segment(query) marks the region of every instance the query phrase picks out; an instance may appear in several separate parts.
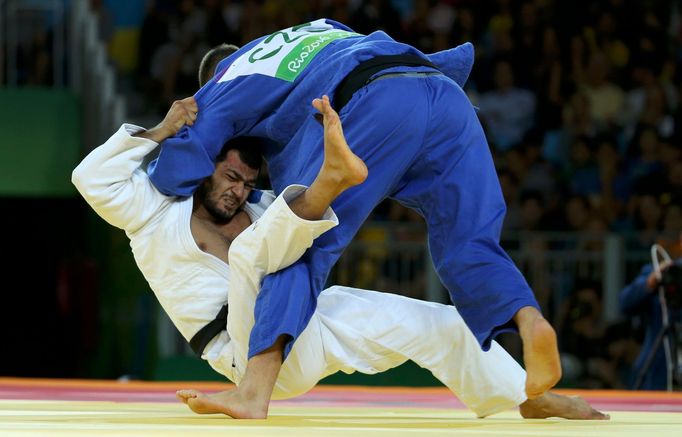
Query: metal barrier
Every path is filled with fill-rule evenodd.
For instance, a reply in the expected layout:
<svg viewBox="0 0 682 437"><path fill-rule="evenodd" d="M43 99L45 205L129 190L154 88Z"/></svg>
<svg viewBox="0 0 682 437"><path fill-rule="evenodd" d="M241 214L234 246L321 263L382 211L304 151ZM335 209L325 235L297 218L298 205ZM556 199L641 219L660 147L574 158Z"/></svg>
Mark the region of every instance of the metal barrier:
<svg viewBox="0 0 682 437"><path fill-rule="evenodd" d="M0 0L0 85L14 87L33 84L26 77L31 75L26 63L31 62L36 38L45 40L39 45L47 52L40 55L45 62L50 61L51 74L44 85L61 88L68 87L80 96L83 109L83 142L89 148L94 148L109 136L126 118L124 98L116 92L116 73L113 66L109 64L106 46L99 38L98 18L89 8L87 0Z"/></svg>
<svg viewBox="0 0 682 437"><path fill-rule="evenodd" d="M527 232L527 233L505 233L500 242L529 283L549 320L556 326L560 324L561 307L578 287L585 284L593 286L602 294L602 320L609 323L619 319L618 294L626 283L634 277L642 266L650 261L648 248L632 249L632 242L638 236L609 233L594 233ZM436 274L428 250L425 226L419 223L405 223L370 222L365 225L342 255L330 275L328 283L395 293L429 301L450 303L449 296ZM158 320L160 357L192 353L167 317L162 315Z"/></svg>
<svg viewBox="0 0 682 437"><path fill-rule="evenodd" d="M81 96L83 104L83 124L84 128L83 137L84 143L89 150L102 143L126 118L125 98L116 91L116 73L114 68L108 61L107 49L103 41L99 39L98 21L96 15L88 8L86 0L72 0L70 11L69 44L70 86Z"/></svg>
<svg viewBox="0 0 682 437"><path fill-rule="evenodd" d="M586 283L600 289L603 303L602 316L605 322L612 322L619 318L618 295L628 280L632 278L643 264L649 262L648 249L643 247L639 250L625 249L636 236L611 233L593 233L528 232L524 233L505 233L500 242L528 281L544 311L552 319L560 313L560 306L576 287ZM356 239L343 254L330 277L330 282L357 287L398 293L425 300L449 303L449 298L434 270L428 252L424 225L418 224L370 223L365 226Z"/></svg>
<svg viewBox="0 0 682 437"><path fill-rule="evenodd" d="M32 52L36 45L44 45L51 55L51 80L54 85L60 87L65 86L64 73L65 45L65 21L64 0L0 0L0 41L4 41L0 54L0 84L5 84L11 86L18 86L25 78L19 77L24 70L19 66L20 59L27 63L35 58L37 54Z"/></svg>

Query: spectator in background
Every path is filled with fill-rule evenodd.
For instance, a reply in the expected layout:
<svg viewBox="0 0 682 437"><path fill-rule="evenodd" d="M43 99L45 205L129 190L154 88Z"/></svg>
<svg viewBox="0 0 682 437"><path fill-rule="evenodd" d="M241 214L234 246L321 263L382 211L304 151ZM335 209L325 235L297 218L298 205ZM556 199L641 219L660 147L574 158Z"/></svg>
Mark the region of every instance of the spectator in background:
<svg viewBox="0 0 682 437"><path fill-rule="evenodd" d="M630 179L632 185L639 185L650 180L649 185L653 185L652 189L659 190L664 182L663 172L664 166L659 157L660 143L660 139L655 129L651 127L644 127L635 138L632 145L634 146L629 149L631 155L628 164L628 172Z"/></svg>
<svg viewBox="0 0 682 437"><path fill-rule="evenodd" d="M390 0L372 0L360 2L359 6L352 15L350 25L357 33L368 34L377 30L383 30L397 40L402 42L404 35L401 16ZM443 48L449 48L449 46Z"/></svg>
<svg viewBox="0 0 682 437"><path fill-rule="evenodd" d="M575 139L570 148L570 158L564 169L565 174L564 178L572 194L590 198L596 195L600 192L600 184L599 171L592 152L593 147L591 141L585 137L580 137Z"/></svg>
<svg viewBox="0 0 682 437"><path fill-rule="evenodd" d="M533 127L536 102L535 97L530 91L515 87L514 76L510 63L504 60L499 60L495 65L494 73L495 89L482 94L479 103L481 117L487 129L488 137L496 149L504 151L508 150L519 144L526 133Z"/></svg>
<svg viewBox="0 0 682 437"><path fill-rule="evenodd" d="M675 123L672 113L677 106L677 91L672 84L663 84L659 82L657 72L659 68L655 67L652 59L642 59L641 63L633 66L631 72L632 80L635 86L627 92L623 116L624 131L624 141L628 142L632 140L636 133L637 128L641 125L650 126L656 129L659 135L665 138L674 135Z"/></svg>
<svg viewBox="0 0 682 437"><path fill-rule="evenodd" d="M150 65L151 75L161 86L161 104L164 108L168 107L178 94L186 95L196 90L196 66L200 64L203 55L210 48L206 40L206 33L208 18L206 9L200 7L195 0L181 0L178 5L177 13L171 19L169 25L169 40L157 49L152 57Z"/></svg>
<svg viewBox="0 0 682 437"><path fill-rule="evenodd" d="M634 212L633 213L633 223L637 232L637 244L639 248L646 249L656 242L661 229L663 214L663 209L660 204L658 197L650 192L644 192L633 197Z"/></svg>
<svg viewBox="0 0 682 437"><path fill-rule="evenodd" d="M654 350L656 339L663 327L663 309L659 293L659 286L660 280L652 264L647 264L642 269L636 279L625 287L620 294L620 310L629 317L639 316L643 318L643 323L646 329L644 341L640 352L634 364L633 370L636 377L641 377L641 385L629 387L647 390L665 390L668 385L668 363L663 344ZM671 323L682 319L682 309L676 304L670 302L670 296L668 296L668 309ZM664 276L672 265L664 262L660 267L661 272ZM645 368L647 360L652 353L653 358L649 368ZM682 258L677 258L673 263L678 266L682 266ZM679 235L678 247L682 247L682 231ZM665 342L673 342L674 336L666 337ZM682 302L682 296L676 296L677 302ZM679 284L677 292L682 291L682 284ZM634 380L635 385L640 381Z"/></svg>
<svg viewBox="0 0 682 437"><path fill-rule="evenodd" d="M163 102L155 101L160 91L160 83L151 77L151 60L155 53L168 41L169 35L169 9L162 6L155 0L149 0L146 5L145 13L140 30L137 63L137 82L148 99L153 101L157 105Z"/></svg>
<svg viewBox="0 0 682 437"><path fill-rule="evenodd" d="M418 47L425 52L432 52L434 44L433 39L434 35L429 23L430 9L429 0L415 0L413 11L408 15L405 32L406 42Z"/></svg>
<svg viewBox="0 0 682 437"><path fill-rule="evenodd" d="M603 53L595 53L590 58L585 77L584 83L579 83L589 102L590 106L590 112L592 119L596 124L599 132L608 132L617 127L618 119L623 109L625 96L623 90L617 85L609 80L610 65L607 56Z"/></svg>
<svg viewBox="0 0 682 437"><path fill-rule="evenodd" d="M52 73L52 63L55 61L51 50L50 37L47 31L43 30L36 30L33 34L27 51L28 55L25 60L26 66L26 72L25 81L20 81L30 86L51 86L54 80Z"/></svg>
<svg viewBox="0 0 682 437"><path fill-rule="evenodd" d="M518 84L525 88L534 88L537 84L537 78L536 71L538 66L542 64L543 50L543 30L540 23L536 4L532 1L525 1L519 6L518 17L514 24L512 31L512 37L515 41L514 68L516 75Z"/></svg>
<svg viewBox="0 0 682 437"><path fill-rule="evenodd" d="M451 36L452 45L458 45L467 42L473 42L479 40L478 27L478 23L477 16L474 12L472 6L465 4L458 8L452 28L452 38Z"/></svg>
<svg viewBox="0 0 682 437"><path fill-rule="evenodd" d="M620 155L618 154L614 140L609 137L602 137L598 139L598 146L596 156L597 165L599 174L600 192L598 198L598 206L600 210L600 214L606 219L609 224L614 224L619 218L630 195L629 189L630 189L629 179L626 174L622 171L622 160Z"/></svg>
<svg viewBox="0 0 682 437"><path fill-rule="evenodd" d="M577 285L574 293L560 305L560 314L558 318L558 328L561 333L561 339L562 361L568 359L574 362L577 360L581 364L572 376L580 381L581 386L591 388L602 388L598 376L594 370L596 359L603 356L605 327L602 320L602 303L599 284L586 281Z"/></svg>

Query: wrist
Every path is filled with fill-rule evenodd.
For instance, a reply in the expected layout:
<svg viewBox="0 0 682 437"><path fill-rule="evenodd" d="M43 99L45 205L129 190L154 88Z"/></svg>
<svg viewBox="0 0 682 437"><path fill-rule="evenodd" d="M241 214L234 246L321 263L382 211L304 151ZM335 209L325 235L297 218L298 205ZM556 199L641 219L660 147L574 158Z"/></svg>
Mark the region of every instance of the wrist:
<svg viewBox="0 0 682 437"><path fill-rule="evenodd" d="M166 139L174 135L174 132L173 132L162 124L160 124L150 129L134 135L140 137L144 138L149 139L157 143L160 143Z"/></svg>
<svg viewBox="0 0 682 437"><path fill-rule="evenodd" d="M176 131L171 127L170 127L165 123L162 122L157 125L153 128L151 129L154 131L155 135L161 138L161 140L165 140L165 139L175 135Z"/></svg>

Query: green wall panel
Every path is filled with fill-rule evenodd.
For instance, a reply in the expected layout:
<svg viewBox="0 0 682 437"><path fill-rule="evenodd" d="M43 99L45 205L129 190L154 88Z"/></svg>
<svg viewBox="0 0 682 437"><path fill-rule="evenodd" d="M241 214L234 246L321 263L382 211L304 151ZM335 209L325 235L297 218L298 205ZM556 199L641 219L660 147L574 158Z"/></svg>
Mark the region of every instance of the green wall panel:
<svg viewBox="0 0 682 437"><path fill-rule="evenodd" d="M78 96L67 90L31 88L0 88L0 133L0 196L21 197L70 197L76 195L76 191L70 181L71 172L80 160L80 106Z"/></svg>

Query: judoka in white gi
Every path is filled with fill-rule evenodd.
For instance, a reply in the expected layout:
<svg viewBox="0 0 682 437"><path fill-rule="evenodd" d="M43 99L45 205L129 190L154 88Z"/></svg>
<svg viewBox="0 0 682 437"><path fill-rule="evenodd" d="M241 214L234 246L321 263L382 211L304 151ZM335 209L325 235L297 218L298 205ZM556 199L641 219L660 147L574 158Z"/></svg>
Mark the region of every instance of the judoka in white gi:
<svg viewBox="0 0 682 437"><path fill-rule="evenodd" d="M242 154L254 148L228 150L218 164L209 189L185 199L164 196L154 188L141 166L144 157L162 141L196 118L197 108L192 98L175 103L162 123L149 131L126 123L107 142L90 153L73 172L73 183L96 212L111 224L126 230L138 265L161 304L183 336L188 340L214 317L226 300L230 303L226 330L209 342L202 356L214 369L239 385L248 359L248 343L260 281L264 275L295 263L317 236L339 223L328 205L341 191L364 180L366 168L346 145L338 118L326 99L315 102L325 117L325 153L330 156L310 188L290 186L277 198L265 191L257 203L245 203L258 171L245 163ZM484 353L454 307L423 302L395 295L335 286L322 292L316 312L281 367L271 397L277 399L292 397L308 391L322 378L338 371L376 373L396 366L410 359L428 369L480 417L519 405L524 417L606 418L582 400L548 393L537 399L526 400L524 370L497 344ZM233 391L208 395L192 390L180 390L177 396L198 413L220 412L239 417L264 417L251 411L239 412L225 410L221 401ZM207 205L223 214L223 220L206 212Z"/></svg>

